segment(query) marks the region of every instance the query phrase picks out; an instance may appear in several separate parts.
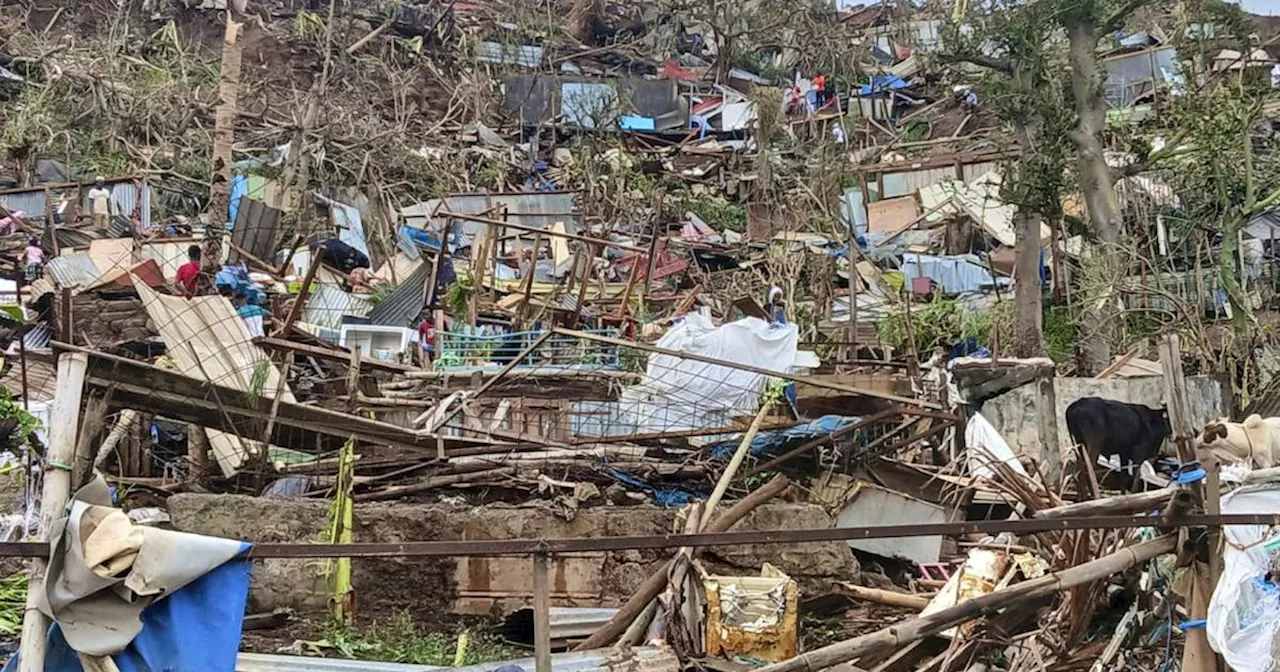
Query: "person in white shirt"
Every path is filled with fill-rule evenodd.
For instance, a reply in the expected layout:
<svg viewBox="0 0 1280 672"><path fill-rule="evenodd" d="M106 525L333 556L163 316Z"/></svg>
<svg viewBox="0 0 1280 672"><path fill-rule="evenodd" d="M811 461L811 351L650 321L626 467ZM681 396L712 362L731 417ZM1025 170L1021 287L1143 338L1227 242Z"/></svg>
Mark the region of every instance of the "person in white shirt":
<svg viewBox="0 0 1280 672"><path fill-rule="evenodd" d="M111 190L105 186L105 181L103 177L98 177L95 182L95 186L87 193L90 201L92 218L95 226L105 228L110 224L111 208Z"/></svg>

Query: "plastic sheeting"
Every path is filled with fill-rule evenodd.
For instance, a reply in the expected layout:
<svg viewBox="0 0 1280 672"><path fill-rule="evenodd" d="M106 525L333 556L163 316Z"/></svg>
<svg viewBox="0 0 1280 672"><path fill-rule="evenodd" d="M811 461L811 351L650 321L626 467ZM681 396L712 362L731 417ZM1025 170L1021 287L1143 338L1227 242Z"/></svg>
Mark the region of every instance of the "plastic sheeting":
<svg viewBox="0 0 1280 672"><path fill-rule="evenodd" d="M810 440L833 433L858 422L861 418L853 416L825 415L815 420L781 430L761 432L752 440L750 451L753 456L770 455L778 453ZM712 459L726 459L731 456L739 444L739 440L732 440L718 445L711 453Z"/></svg>
<svg viewBox="0 0 1280 672"><path fill-rule="evenodd" d="M112 496L105 482L99 477L78 492L66 517L56 522L51 532L53 543L46 579L32 596L40 610L54 618L44 668L46 672L78 672L83 669L81 658L110 657L120 672L234 671L249 583L250 563L243 555L251 546L244 542L134 525L122 511L111 506ZM5 672L19 667L16 654L5 667Z"/></svg>
<svg viewBox="0 0 1280 672"><path fill-rule="evenodd" d="M246 605L252 561L242 557L224 564L152 605L141 613L142 630L124 650L111 658L121 672L234 672ZM54 625L49 631L44 672L83 672L83 667L58 626ZM19 657L16 653L3 668L3 672L16 672L19 668ZM241 546L245 552L251 546L246 543Z"/></svg>
<svg viewBox="0 0 1280 672"><path fill-rule="evenodd" d="M902 272L906 278L928 277L940 286L945 294L957 294L978 291L983 288L993 286L998 283L1002 286L1009 285L1010 279L1002 277L993 277L990 271L982 265L979 259L973 255L960 255L943 257L908 253L903 255Z"/></svg>
<svg viewBox="0 0 1280 672"><path fill-rule="evenodd" d="M1221 528L1224 538L1224 560L1222 574L1210 601L1207 617L1206 630L1210 646L1224 657L1229 667L1237 672L1268 672L1277 666L1275 642L1280 635L1280 587L1265 581L1269 563L1267 541L1277 536L1268 525L1234 525ZM1280 485L1266 484L1241 488L1221 497L1222 514L1280 514Z"/></svg>
<svg viewBox="0 0 1280 672"><path fill-rule="evenodd" d="M662 354L651 354L643 381L622 391L619 404L631 418L637 432L644 433L731 426L733 417L752 416L758 411L761 395L766 385L766 376L749 371ZM750 317L716 327L703 313L691 313L685 320L668 331L655 345L660 348L697 354L730 362L737 362L784 373L790 372L796 360L798 333L795 325L772 325L758 318Z"/></svg>
<svg viewBox="0 0 1280 672"><path fill-rule="evenodd" d="M978 412L966 421L965 438L970 475L979 478L995 479L996 474L989 465L995 462L1002 462L1015 472L1024 476L1028 475L1012 449L995 428Z"/></svg>

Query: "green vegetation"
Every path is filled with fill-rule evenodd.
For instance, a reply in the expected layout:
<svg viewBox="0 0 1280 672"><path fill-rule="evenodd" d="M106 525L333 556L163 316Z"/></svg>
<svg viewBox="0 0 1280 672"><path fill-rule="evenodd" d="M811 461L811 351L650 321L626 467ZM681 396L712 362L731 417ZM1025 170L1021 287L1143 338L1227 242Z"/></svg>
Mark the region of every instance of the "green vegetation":
<svg viewBox="0 0 1280 672"><path fill-rule="evenodd" d="M14 635L20 632L27 597L28 575L24 572L18 572L0 580L0 635Z"/></svg>
<svg viewBox="0 0 1280 672"><path fill-rule="evenodd" d="M23 409L20 403L15 402L11 393L6 389L0 387L0 419L11 421L16 423L9 436L9 444L15 447L27 445L36 430L42 425L38 419Z"/></svg>
<svg viewBox="0 0 1280 672"><path fill-rule="evenodd" d="M682 192L669 203L668 207L676 217L682 217L687 212L692 212L717 231L731 230L739 232L746 232L748 217L746 205L733 203L719 197L695 195L689 192Z"/></svg>
<svg viewBox="0 0 1280 672"><path fill-rule="evenodd" d="M936 347L949 347L956 342L972 336L984 344L989 344L993 317L988 311L965 310L958 301L951 299L938 299L929 303L912 307L910 319L917 351L923 359ZM908 343L906 312L902 311L883 320L877 324L877 331L881 341L900 349L906 348ZM997 321L1009 313L1008 304L1000 304L995 308Z"/></svg>
<svg viewBox="0 0 1280 672"><path fill-rule="evenodd" d="M1049 357L1057 364L1062 364L1072 359L1074 355L1078 334L1078 317L1076 311L1063 306L1050 306L1045 310L1043 326L1045 348Z"/></svg>
<svg viewBox="0 0 1280 672"><path fill-rule="evenodd" d="M408 612L398 612L388 619L363 626L357 626L350 623L330 623L323 640L303 643L311 649L332 649L348 658L423 665L444 666L453 665L457 657L460 640L465 639L462 665L470 665L526 657L528 653L504 643L499 637L487 632L465 631L450 634L422 631Z"/></svg>

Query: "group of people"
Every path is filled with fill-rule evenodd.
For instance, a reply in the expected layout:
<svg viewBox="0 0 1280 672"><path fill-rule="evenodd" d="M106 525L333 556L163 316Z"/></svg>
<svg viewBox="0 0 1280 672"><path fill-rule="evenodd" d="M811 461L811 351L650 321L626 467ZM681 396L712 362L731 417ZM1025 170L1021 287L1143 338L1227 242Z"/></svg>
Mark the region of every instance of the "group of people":
<svg viewBox="0 0 1280 672"><path fill-rule="evenodd" d="M791 88L787 104L787 113L792 116L807 115L820 111L836 99L835 85L834 80L830 78L824 73L819 72L810 80L814 97L812 105L798 82Z"/></svg>
<svg viewBox="0 0 1280 672"><path fill-rule="evenodd" d="M94 225L104 229L109 225L112 213L111 190L106 186L105 179L101 176L96 179L93 187L88 191L87 196L90 203L90 210ZM45 254L40 239L34 236L29 238L24 254L25 266L23 276L28 284L43 277ZM3 222L9 231L20 230L25 219L25 212L15 212L8 215ZM65 195L54 209L55 222L61 221L61 216L69 202Z"/></svg>

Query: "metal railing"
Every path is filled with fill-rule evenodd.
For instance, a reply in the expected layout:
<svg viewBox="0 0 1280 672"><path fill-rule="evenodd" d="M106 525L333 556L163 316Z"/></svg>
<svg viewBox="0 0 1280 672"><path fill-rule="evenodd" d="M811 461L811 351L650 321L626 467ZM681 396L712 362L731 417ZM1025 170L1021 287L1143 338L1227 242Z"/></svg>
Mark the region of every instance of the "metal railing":
<svg viewBox="0 0 1280 672"><path fill-rule="evenodd" d="M440 334L441 350L436 357L434 368L443 371L501 370L546 333L539 330L489 335L446 332ZM599 370L620 370L620 346L555 334L540 345L517 365L517 370L523 368L545 368ZM594 329L586 332L616 338L620 335L618 329Z"/></svg>

